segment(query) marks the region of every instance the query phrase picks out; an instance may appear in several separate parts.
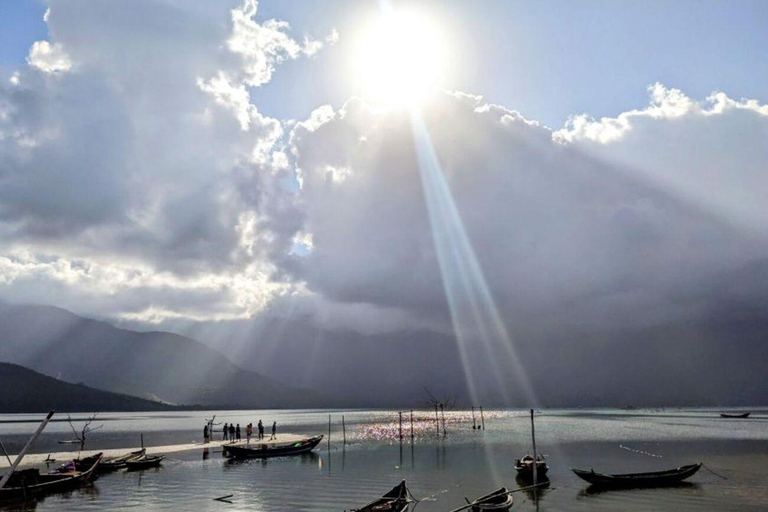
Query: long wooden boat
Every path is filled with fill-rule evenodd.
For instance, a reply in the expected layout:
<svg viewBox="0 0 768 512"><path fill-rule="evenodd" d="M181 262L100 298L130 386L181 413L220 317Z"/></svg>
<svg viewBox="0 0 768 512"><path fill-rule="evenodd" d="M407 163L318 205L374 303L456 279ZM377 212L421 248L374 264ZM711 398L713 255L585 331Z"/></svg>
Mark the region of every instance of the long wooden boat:
<svg viewBox="0 0 768 512"><path fill-rule="evenodd" d="M317 436L288 443L265 443L251 442L250 444L236 443L224 445L223 450L226 455L233 458L266 458L271 457L295 455L309 452L317 446L323 438L323 435Z"/></svg>
<svg viewBox="0 0 768 512"><path fill-rule="evenodd" d="M103 457L97 469L97 473L104 473L121 469L126 467L126 461L135 460L144 456L146 451L144 448L121 456L108 458ZM91 464L91 457L74 460L77 470L82 471L86 470Z"/></svg>
<svg viewBox="0 0 768 512"><path fill-rule="evenodd" d="M17 501L24 501L34 498L51 494L69 491L82 487L92 479L100 463L103 454L99 453L87 459L91 465L86 470L82 471L75 469L75 464L68 465L48 474L40 474L39 469L28 469L15 471L5 486L0 489L0 502Z"/></svg>
<svg viewBox="0 0 768 512"><path fill-rule="evenodd" d="M405 480L403 481L381 497L360 508L351 509L351 512L404 512L408 507L408 492Z"/></svg>
<svg viewBox="0 0 768 512"><path fill-rule="evenodd" d="M126 461L125 465L128 471L142 470L157 467L161 465L162 460L164 460L164 456L150 456L144 455L136 459Z"/></svg>
<svg viewBox="0 0 768 512"><path fill-rule="evenodd" d="M741 419L745 419L749 417L751 413L749 412L745 412L747 413L735 414L721 413L720 416L722 418Z"/></svg>
<svg viewBox="0 0 768 512"><path fill-rule="evenodd" d="M518 477L527 481L533 481L533 477L534 457L527 455L520 459L516 459L514 467L517 472ZM543 479L547 473L549 468L543 456L539 455L536 464L536 469L537 479Z"/></svg>
<svg viewBox="0 0 768 512"><path fill-rule="evenodd" d="M472 502L470 509L473 512L500 511L507 511L514 503L513 498L506 486L501 488L481 497Z"/></svg>
<svg viewBox="0 0 768 512"><path fill-rule="evenodd" d="M688 478L697 472L703 464L701 463L678 467L674 469L664 471L640 473L607 475L590 471L571 469L575 474L584 480L595 486L602 487L619 487L626 488L649 487L656 487L674 485Z"/></svg>

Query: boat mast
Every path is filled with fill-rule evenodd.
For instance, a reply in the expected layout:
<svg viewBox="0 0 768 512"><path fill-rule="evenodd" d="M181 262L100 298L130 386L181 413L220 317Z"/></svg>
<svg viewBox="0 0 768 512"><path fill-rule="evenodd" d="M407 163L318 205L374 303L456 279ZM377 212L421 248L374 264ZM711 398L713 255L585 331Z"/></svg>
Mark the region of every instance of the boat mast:
<svg viewBox="0 0 768 512"><path fill-rule="evenodd" d="M26 453L37 438L42 432L54 414L54 411L50 411L44 420L38 427L36 431L26 444L18 455L8 471L0 481L0 490L4 487L9 479L21 462Z"/></svg>
<svg viewBox="0 0 768 512"><path fill-rule="evenodd" d="M534 415L534 410L530 408L531 424L532 439L533 449L533 458L534 458L532 467L533 473L533 481L534 487L537 483L537 454L535 438Z"/></svg>

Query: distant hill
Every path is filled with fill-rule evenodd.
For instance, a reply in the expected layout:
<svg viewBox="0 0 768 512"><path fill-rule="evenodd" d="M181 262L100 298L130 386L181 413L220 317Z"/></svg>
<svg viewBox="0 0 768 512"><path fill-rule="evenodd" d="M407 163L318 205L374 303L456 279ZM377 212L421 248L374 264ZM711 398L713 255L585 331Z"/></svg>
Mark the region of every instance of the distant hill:
<svg viewBox="0 0 768 512"><path fill-rule="evenodd" d="M70 412L147 411L168 409L167 405L127 395L106 392L83 385L63 382L18 365L0 362L0 389L5 390L0 395L0 413L32 413L45 412L52 409L57 411Z"/></svg>
<svg viewBox="0 0 768 512"><path fill-rule="evenodd" d="M241 369L219 353L192 339L165 332L141 333L117 328L106 323L80 317L65 310L47 306L17 305L0 305L0 360L19 364L64 381L84 384L100 389L176 404L242 408L285 408L318 407L319 395L276 382L259 374Z"/></svg>

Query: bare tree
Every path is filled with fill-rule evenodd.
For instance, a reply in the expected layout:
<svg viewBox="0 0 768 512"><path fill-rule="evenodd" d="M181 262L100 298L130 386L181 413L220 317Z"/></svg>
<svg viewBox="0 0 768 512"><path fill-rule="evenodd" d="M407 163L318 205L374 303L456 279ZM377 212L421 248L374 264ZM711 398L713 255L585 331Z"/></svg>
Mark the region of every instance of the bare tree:
<svg viewBox="0 0 768 512"><path fill-rule="evenodd" d="M75 438L80 444L80 450L84 449L84 447L86 440L86 436L95 431L103 428L103 424L96 427L91 426L97 415L94 414L86 420L82 428L78 431L73 424L72 420L70 415L68 415L67 420L73 432Z"/></svg>

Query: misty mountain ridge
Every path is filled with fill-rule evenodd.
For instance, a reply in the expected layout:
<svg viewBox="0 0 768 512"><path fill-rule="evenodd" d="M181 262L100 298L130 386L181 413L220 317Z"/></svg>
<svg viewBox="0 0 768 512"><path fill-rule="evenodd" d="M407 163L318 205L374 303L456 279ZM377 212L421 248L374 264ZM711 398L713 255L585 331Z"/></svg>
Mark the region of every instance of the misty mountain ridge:
<svg viewBox="0 0 768 512"><path fill-rule="evenodd" d="M99 389L175 404L241 408L313 407L317 405L319 397L316 393L279 383L251 371L243 370L219 353L196 341L179 335L165 332L136 332L117 328L107 323L83 318L62 309L48 306L2 304L0 308L0 360L15 363L67 382L80 383Z"/></svg>

